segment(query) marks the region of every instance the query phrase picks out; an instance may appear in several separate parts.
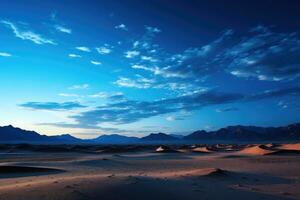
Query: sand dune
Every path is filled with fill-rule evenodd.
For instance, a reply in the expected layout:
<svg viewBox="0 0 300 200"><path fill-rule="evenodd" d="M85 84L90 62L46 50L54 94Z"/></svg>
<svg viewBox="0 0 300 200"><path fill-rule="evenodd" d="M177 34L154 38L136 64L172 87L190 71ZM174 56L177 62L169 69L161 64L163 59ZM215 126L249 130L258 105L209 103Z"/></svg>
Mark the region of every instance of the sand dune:
<svg viewBox="0 0 300 200"><path fill-rule="evenodd" d="M222 176L226 174L227 173L226 170L223 170L219 168L201 168L203 169L199 169L193 172L194 173L189 173L189 175L196 176Z"/></svg>
<svg viewBox="0 0 300 200"><path fill-rule="evenodd" d="M265 144L265 147L270 148L275 148L279 145L278 144L270 143L269 144Z"/></svg>
<svg viewBox="0 0 300 200"><path fill-rule="evenodd" d="M201 151L209 151L213 149L213 145L198 145L193 148L189 146L162 146L157 148L161 154L152 151L156 146L148 146L144 148L124 146L119 149L115 147L88 147L89 151L98 151L102 149L109 149L104 153L95 153L91 154L74 152L60 153L29 153L25 155L8 154L0 157L1 164L0 169L0 199L17 200L28 199L37 200L41 199L52 200L81 200L85 199L94 200L100 199L107 200L139 199L148 200L158 199L175 200L192 200L205 199L209 200L226 199L237 199L250 200L254 199L277 200L287 200L300 199L300 165L300 156L296 154L287 154L277 155L272 153L280 151L273 146L259 145L221 145L217 148L221 151L214 151L203 155L191 152L196 148ZM183 153L173 153L175 149L188 149ZM237 150L233 152L220 150L228 147ZM259 156L269 154L273 156ZM243 150L235 152L242 148ZM19 174L23 176L14 176Z"/></svg>
<svg viewBox="0 0 300 200"><path fill-rule="evenodd" d="M289 150L293 150L300 151L300 143L296 143L292 144L286 144L280 145L279 149Z"/></svg>
<svg viewBox="0 0 300 200"><path fill-rule="evenodd" d="M243 154L258 155L266 155L271 154L275 152L276 152L276 150L272 150L267 147L264 145L256 145L248 147L247 147L240 151L239 153Z"/></svg>
<svg viewBox="0 0 300 200"><path fill-rule="evenodd" d="M206 147L196 147L192 149L193 152L200 153L209 153L214 152L210 150Z"/></svg>
<svg viewBox="0 0 300 200"><path fill-rule="evenodd" d="M300 145L298 144L288 144L278 145L272 144L269 144L265 145L260 145L248 146L241 150L238 154L258 155L279 155L296 154L300 154Z"/></svg>
<svg viewBox="0 0 300 200"><path fill-rule="evenodd" d="M148 176L159 178L176 178L188 177L192 177L211 176L215 176L224 175L226 171L218 168L199 168L199 169L181 170L160 171L158 172L150 172L149 171Z"/></svg>

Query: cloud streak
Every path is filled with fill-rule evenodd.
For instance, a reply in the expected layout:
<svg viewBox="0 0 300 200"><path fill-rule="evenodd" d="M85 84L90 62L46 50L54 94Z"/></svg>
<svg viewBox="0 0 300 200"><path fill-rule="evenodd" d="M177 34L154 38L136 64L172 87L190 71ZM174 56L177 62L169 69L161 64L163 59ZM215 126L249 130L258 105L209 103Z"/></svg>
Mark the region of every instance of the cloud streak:
<svg viewBox="0 0 300 200"><path fill-rule="evenodd" d="M89 88L89 84L83 84L81 85L73 85L68 88L70 90L84 90Z"/></svg>
<svg viewBox="0 0 300 200"><path fill-rule="evenodd" d="M286 96L300 97L300 87L295 87L293 88L285 88L253 94L225 93L214 90L202 90L172 98L150 101L143 101L129 100L121 93L110 94L106 93L99 93L92 97L95 98L106 98L109 102L95 108L90 108L89 111L84 111L75 115L70 116L68 117L76 122L73 124L48 124L48 125L77 128L93 128L98 127L102 123L123 124L127 124L139 121L147 118L164 115L167 115L166 120L170 121L177 120L183 120L186 113L191 113L192 111L199 110L206 107L218 105L224 105L232 103L244 103L269 99L280 98ZM69 110L87 107L75 102L67 102L63 103L49 102L28 102L20 105L21 107L30 108L36 110ZM216 112L221 112L238 111L238 108L234 107L224 107L226 108L216 110Z"/></svg>
<svg viewBox="0 0 300 200"><path fill-rule="evenodd" d="M112 51L111 47L109 45L105 44L104 46L95 48L98 53L102 55L110 54Z"/></svg>
<svg viewBox="0 0 300 200"><path fill-rule="evenodd" d="M70 110L80 108L84 108L87 106L84 106L76 102L65 102L61 103L53 102L28 102L18 105L25 108L29 108L35 110L48 110L57 111Z"/></svg>
<svg viewBox="0 0 300 200"><path fill-rule="evenodd" d="M120 77L116 82L115 80L114 84L120 87L137 88L142 89L146 89L151 87L151 85L153 82L152 80L144 78L140 78L136 80L133 80L125 77Z"/></svg>
<svg viewBox="0 0 300 200"><path fill-rule="evenodd" d="M5 52L0 52L0 57L10 57L13 56L9 53Z"/></svg>
<svg viewBox="0 0 300 200"><path fill-rule="evenodd" d="M83 56L76 54L69 54L68 56L71 58L81 58Z"/></svg>
<svg viewBox="0 0 300 200"><path fill-rule="evenodd" d="M102 63L98 61L93 60L89 61L92 63L90 64L97 65L102 65Z"/></svg>
<svg viewBox="0 0 300 200"><path fill-rule="evenodd" d="M124 54L125 57L128 58L133 58L141 54L139 53L141 52L134 50L132 51L126 51Z"/></svg>
<svg viewBox="0 0 300 200"><path fill-rule="evenodd" d="M275 32L264 26L257 26L249 32L248 36L238 42L226 51L225 58L230 61L228 71L233 75L240 77L252 77L258 79L258 80L271 81L292 80L300 76L300 38L294 33L281 33Z"/></svg>
<svg viewBox="0 0 300 200"><path fill-rule="evenodd" d="M80 47L76 47L77 50L85 52L91 52L91 51L88 47L82 46L78 46Z"/></svg>
<svg viewBox="0 0 300 200"><path fill-rule="evenodd" d="M115 29L125 30L123 31L128 31L128 29L126 25L124 24L120 24L118 25L117 26L116 24Z"/></svg>
<svg viewBox="0 0 300 200"><path fill-rule="evenodd" d="M70 34L72 33L72 30L63 26L59 25L55 25L55 29L60 32Z"/></svg>
<svg viewBox="0 0 300 200"><path fill-rule="evenodd" d="M33 42L34 43L39 45L46 44L56 45L56 43L51 39L44 38L44 37L39 34L34 32L30 30L24 30L26 31L20 30L20 29L17 25L9 21L3 20L0 22L2 23L12 30L16 37L21 39L24 40L28 40Z"/></svg>
<svg viewBox="0 0 300 200"><path fill-rule="evenodd" d="M205 107L216 105L223 105L231 103L237 103L257 101L261 100L281 97L286 96L300 96L300 90L299 86L294 88L287 88L251 95L247 95L235 93L222 93L214 90L208 91L200 91L193 93L172 98L159 100L150 102L146 101L141 101L127 100L123 95L119 96L119 100L102 106L100 106L95 109L69 117L73 119L79 124L95 125L100 123L107 122L118 124L125 124L135 122L144 119L161 115L180 112L185 113L201 109ZM221 109L218 110L221 112L238 111L238 108L232 107Z"/></svg>
<svg viewBox="0 0 300 200"><path fill-rule="evenodd" d="M225 112L238 111L239 109L235 107L228 107L224 108L216 109L216 112L221 113Z"/></svg>
<svg viewBox="0 0 300 200"><path fill-rule="evenodd" d="M146 27L146 33L141 39L133 42L132 48L124 52L125 57L133 59L131 67L136 70L148 72L158 77L162 77L168 81L181 80L196 83L219 72L226 73L244 79L256 79L260 81L292 81L300 77L300 39L296 33L282 33L273 31L267 27L263 26L258 26L243 33L236 33L230 29L223 32L213 41L199 47L191 47L184 50L181 53L171 54L163 50L157 44L153 43L153 39L160 31L155 28ZM139 52L138 55L131 52Z"/></svg>
<svg viewBox="0 0 300 200"><path fill-rule="evenodd" d="M106 105L97 107L96 109L90 111L84 112L79 115L71 116L78 124L84 124L93 125L104 122L116 123L117 124L125 124L135 122L147 118L161 115L171 113L182 111L187 111L200 109L206 106L213 105L223 104L232 102L237 100L243 98L243 96L236 94L227 94L212 92L197 93L179 97L155 101L152 102L142 101L125 100L109 103Z"/></svg>

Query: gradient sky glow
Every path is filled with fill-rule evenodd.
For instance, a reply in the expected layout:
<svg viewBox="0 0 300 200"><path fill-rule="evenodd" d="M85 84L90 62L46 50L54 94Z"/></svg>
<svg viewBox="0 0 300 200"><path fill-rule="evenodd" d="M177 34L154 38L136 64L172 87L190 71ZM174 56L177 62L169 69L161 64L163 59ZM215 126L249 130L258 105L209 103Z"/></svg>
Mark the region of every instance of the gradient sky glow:
<svg viewBox="0 0 300 200"><path fill-rule="evenodd" d="M94 1L78 0L2 0L0 4L0 88L1 92L0 105L0 125L12 125L50 135L69 133L82 138L92 138L102 134L117 133L127 135L142 136L147 133L160 131L168 133L185 134L200 129L212 130L230 125L238 125L279 126L300 121L300 25L300 1L238 1L149 0L145 1L133 0Z"/></svg>

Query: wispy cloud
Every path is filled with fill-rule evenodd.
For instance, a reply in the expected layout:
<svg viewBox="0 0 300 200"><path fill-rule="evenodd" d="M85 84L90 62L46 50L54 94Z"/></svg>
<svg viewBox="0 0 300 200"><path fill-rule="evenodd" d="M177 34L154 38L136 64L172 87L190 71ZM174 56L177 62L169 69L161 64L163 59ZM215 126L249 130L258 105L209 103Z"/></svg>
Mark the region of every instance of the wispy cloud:
<svg viewBox="0 0 300 200"><path fill-rule="evenodd" d="M81 58L83 56L76 54L69 54L68 56L71 58Z"/></svg>
<svg viewBox="0 0 300 200"><path fill-rule="evenodd" d="M282 33L273 31L269 28L264 26L258 26L246 32L242 33L236 33L232 30L226 30L221 35L211 42L199 47L191 47L184 50L180 53L172 54L162 50L159 46L153 43L152 39L159 31L154 28L146 27L147 31L143 38L134 42L133 47L134 51L139 51L142 55L132 68L145 70L166 78L173 78L192 79L197 80L221 71L242 78L254 78L263 81L290 81L300 77L300 68L298 67L300 63L300 39L296 33Z"/></svg>
<svg viewBox="0 0 300 200"><path fill-rule="evenodd" d="M277 105L282 109L284 109L288 108L288 103L287 103L283 101L279 101Z"/></svg>
<svg viewBox="0 0 300 200"><path fill-rule="evenodd" d="M70 110L78 108L82 108L87 107L75 102L65 102L61 103L53 102L28 102L26 103L25 103L18 105L25 108L29 108L35 110L53 110L57 111L66 110Z"/></svg>
<svg viewBox="0 0 300 200"><path fill-rule="evenodd" d="M168 121L174 121L175 120L174 116L167 116L166 119Z"/></svg>
<svg viewBox="0 0 300 200"><path fill-rule="evenodd" d="M0 57L10 57L13 56L9 53L4 52L0 52Z"/></svg>
<svg viewBox="0 0 300 200"><path fill-rule="evenodd" d="M210 42L198 47L190 47L178 53L170 53L160 47L158 44L154 43L154 38L161 31L157 28L145 26L146 31L141 38L133 38L131 47L124 51L124 57L129 58L131 62L129 64L131 68L155 81L150 83L144 82L137 76L119 78L113 83L120 87L137 88L141 89L154 88L166 89L171 90L179 95L190 94L200 89L203 84L207 85L207 80L213 79L213 75L221 72L244 79L257 79L261 81L297 81L300 76L300 68L298 67L300 63L300 39L296 33L284 33L276 32L267 27L259 26L242 33L237 33L233 30L229 29L224 31L217 37ZM244 101L251 101L269 98L277 97L281 95L294 95L298 94L295 90L289 91L280 89L266 93L245 96ZM217 112L227 112L237 110L230 108L217 109Z"/></svg>
<svg viewBox="0 0 300 200"><path fill-rule="evenodd" d="M116 124L126 124L131 123L148 118L161 115L167 115L166 120L171 121L184 119L184 116L188 116L192 111L201 109L205 107L235 103L255 101L286 96L300 96L300 90L298 86L294 88L288 88L249 95L234 93L225 93L214 90L200 91L175 97L152 101L143 101L129 100L121 93L112 94L104 93L99 93L93 97L107 98L109 99L108 103L86 111L70 116L70 119L75 120L75 124L71 125L77 128L92 127L96 127L106 122ZM69 110L77 108L83 108L86 107L76 102L66 102L62 103L50 102L28 102L20 105L20 106L37 110ZM230 107L225 107L221 112L234 111L238 108ZM284 104L278 103L279 107Z"/></svg>
<svg viewBox="0 0 300 200"><path fill-rule="evenodd" d="M102 65L102 63L98 61L91 60L91 62L90 60L91 64L96 65Z"/></svg>
<svg viewBox="0 0 300 200"><path fill-rule="evenodd" d="M3 20L0 22L4 24L12 30L16 37L21 39L24 40L28 40L40 45L45 44L50 44L55 45L56 43L51 39L44 38L43 36L34 32L30 30L26 30L24 31L20 29L17 25L9 21Z"/></svg>
<svg viewBox="0 0 300 200"><path fill-rule="evenodd" d="M124 100L110 103L106 105L100 106L97 109L81 113L80 115L76 115L71 117L71 118L76 120L79 124L87 124L91 125L100 123L105 122L120 124L124 124L134 122L143 119L155 116L166 114L173 113L183 110L187 111L200 109L206 106L213 105L223 104L232 102L237 100L243 98L243 96L236 94L229 94L219 93L211 91L211 92L200 93L183 96L181 96L174 98L160 100L151 102L143 101Z"/></svg>
<svg viewBox="0 0 300 200"><path fill-rule="evenodd" d="M68 89L73 90L79 90L88 89L89 88L89 84L83 84L81 85L74 85L69 87Z"/></svg>
<svg viewBox="0 0 300 200"><path fill-rule="evenodd" d="M104 46L95 48L98 53L102 55L109 54L113 51L112 50L108 45Z"/></svg>
<svg viewBox="0 0 300 200"><path fill-rule="evenodd" d="M155 33L159 33L162 31L160 29L156 27L146 26L145 27L148 32Z"/></svg>
<svg viewBox="0 0 300 200"><path fill-rule="evenodd" d="M153 62L157 62L158 60L150 56L141 56L141 59L147 61Z"/></svg>
<svg viewBox="0 0 300 200"><path fill-rule="evenodd" d="M78 94L66 93L59 93L59 96L66 97L78 97L79 95Z"/></svg>
<svg viewBox="0 0 300 200"><path fill-rule="evenodd" d="M93 98L107 98L108 96L109 95L105 92L99 92L94 94L88 95L88 97Z"/></svg>
<svg viewBox="0 0 300 200"><path fill-rule="evenodd" d="M172 116L167 116L165 119L168 121L175 121L180 120L184 120L184 118L182 117L171 115Z"/></svg>
<svg viewBox="0 0 300 200"><path fill-rule="evenodd" d="M60 23L57 17L57 13L58 12L54 11L50 14L50 18L52 25L56 31L61 32L61 33L72 34L72 30L64 25L62 25L61 21Z"/></svg>
<svg viewBox="0 0 300 200"><path fill-rule="evenodd" d="M91 51L88 47L82 46L78 46L80 47L76 47L76 49L84 52L91 52Z"/></svg>
<svg viewBox="0 0 300 200"><path fill-rule="evenodd" d="M126 99L122 94L120 95L121 101L113 101L89 111L83 112L78 115L71 116L78 124L87 125L94 125L106 122L120 124L125 124L135 122L147 118L156 116L170 114L168 120L175 120L176 116L178 116L173 114L181 111L184 113L190 113L191 111L198 110L205 107L216 105L223 105L231 103L256 101L273 98L287 96L300 96L300 90L297 88L287 88L269 92L259 93L251 95L247 95L235 93L224 93L213 90L196 92L171 98L153 101L138 101ZM236 108L229 107L222 110L223 112L236 110ZM180 114L178 119L181 119Z"/></svg>
<svg viewBox="0 0 300 200"><path fill-rule="evenodd" d="M146 42L142 42L143 45L138 44L137 47L139 49L144 49L141 58L140 63L144 63L137 65L133 65L133 68L145 70L151 72L155 75L161 76L165 78L176 78L187 79L193 77L197 77L195 80L205 76L216 72L220 66L219 60L220 58L220 51L224 50L219 46L223 46L223 42L229 38L234 33L230 30L225 31L220 37L216 39L212 42L199 48L189 48L180 53L174 54L170 54L166 52L161 52L161 49L156 46L158 45L152 44L151 38L156 35L153 34L160 32L153 28L148 28L148 35ZM149 36L149 32L152 33Z"/></svg>
<svg viewBox="0 0 300 200"><path fill-rule="evenodd" d="M241 42L233 44L233 46L227 49L225 56L227 60L230 60L228 70L232 75L243 78L255 78L264 81L271 81L292 80L300 76L300 68L298 67L300 63L300 39L296 33L281 33L275 32L264 26L258 26L253 29L251 29L249 33Z"/></svg>
<svg viewBox="0 0 300 200"><path fill-rule="evenodd" d="M145 78L141 79L143 78L136 79L138 80L133 80L129 78L123 77L121 77L116 81L113 83L117 85L120 87L138 88L143 89L150 88L151 86L151 80Z"/></svg>
<svg viewBox="0 0 300 200"><path fill-rule="evenodd" d="M72 30L63 26L59 25L55 25L55 29L60 32L70 34L72 33Z"/></svg>
<svg viewBox="0 0 300 200"><path fill-rule="evenodd" d="M93 98L105 98L109 100L110 101L121 101L125 99L124 95L122 94L124 93L118 92L109 93L107 92L98 92L98 93L90 95L88 95L88 97Z"/></svg>
<svg viewBox="0 0 300 200"><path fill-rule="evenodd" d="M118 24L120 25L116 25L115 28L116 29L120 29L126 31L128 31L128 29L126 25L124 24Z"/></svg>
<svg viewBox="0 0 300 200"><path fill-rule="evenodd" d="M246 99L244 100L251 101L261 100L265 99L270 98L275 98L283 96L289 96L300 97L300 87L298 86L294 86L296 87L284 88L271 90L267 90L261 93L259 93L248 95Z"/></svg>
<svg viewBox="0 0 300 200"><path fill-rule="evenodd" d="M225 112L236 111L240 110L238 108L234 107L228 107L224 108L216 109L216 112L222 113Z"/></svg>
<svg viewBox="0 0 300 200"><path fill-rule="evenodd" d="M140 55L140 52L135 50L131 51L126 51L124 54L125 57L128 58L132 58L137 56Z"/></svg>

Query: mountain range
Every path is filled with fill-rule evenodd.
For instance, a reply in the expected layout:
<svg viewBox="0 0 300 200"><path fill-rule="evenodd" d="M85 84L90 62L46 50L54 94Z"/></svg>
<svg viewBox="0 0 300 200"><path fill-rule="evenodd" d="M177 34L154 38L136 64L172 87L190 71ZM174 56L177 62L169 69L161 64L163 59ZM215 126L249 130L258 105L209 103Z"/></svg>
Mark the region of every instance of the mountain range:
<svg viewBox="0 0 300 200"><path fill-rule="evenodd" d="M214 131L199 130L185 136L180 137L176 135L161 133L152 133L142 138L125 136L116 134L108 135L102 135L93 139L82 139L71 136L73 135L66 134L54 136L50 136L42 135L34 131L29 131L13 127L12 125L0 127L0 143L17 143L60 144L89 143L87 144L147 144L170 143L189 143L220 142L243 142L266 141L300 141L300 123L296 123L280 127L268 127L246 126L236 125L238 126L230 126Z"/></svg>

